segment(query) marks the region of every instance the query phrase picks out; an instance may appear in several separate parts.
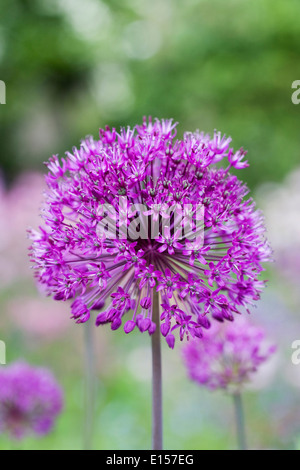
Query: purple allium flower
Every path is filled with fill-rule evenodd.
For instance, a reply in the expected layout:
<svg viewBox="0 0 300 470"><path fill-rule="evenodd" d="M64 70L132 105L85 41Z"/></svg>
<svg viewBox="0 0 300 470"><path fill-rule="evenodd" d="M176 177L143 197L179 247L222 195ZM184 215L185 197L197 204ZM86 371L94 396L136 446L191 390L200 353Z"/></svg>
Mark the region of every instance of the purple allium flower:
<svg viewBox="0 0 300 470"><path fill-rule="evenodd" d="M174 331L179 329L180 337L200 337L203 329L209 327L209 316L221 321L232 320L241 307L247 307L259 298L264 282L258 280L264 261L270 260L270 250L264 236L263 218L252 199L247 199L248 188L229 172L231 167L244 168L247 164L241 161L245 154L243 148L235 153L229 147L231 140L217 132L211 137L198 132L185 134L182 140L176 139L176 125L170 120L150 120L134 128L121 129L120 133L107 127L100 130L100 139L87 138L61 161L54 155L47 164L50 171L46 178L49 189L45 195L44 224L39 231L31 231L32 244L31 257L35 264L37 279L56 300L72 299L72 317L79 323L89 321L92 311L106 303L96 321L96 325L110 323L113 330L117 329L124 323L125 332L129 333L137 326L141 332L154 333L156 326L152 319L153 296L157 291L161 308L162 333L170 347L174 347ZM218 168L214 165L224 159L226 168Z"/></svg>
<svg viewBox="0 0 300 470"><path fill-rule="evenodd" d="M253 373L257 371L258 367L267 360L276 350L275 346L270 346L266 340L264 330L251 324L244 317L240 317L232 323L214 323L211 328L204 333L201 341L191 341L184 345L182 350L184 362L186 366L190 379L211 390L220 389L230 389L236 393L244 384L250 380Z"/></svg>
<svg viewBox="0 0 300 470"><path fill-rule="evenodd" d="M50 432L54 424L57 417L62 410L63 404L63 394L62 390L51 373L47 369L36 368L23 363L16 363L0 369L0 433L7 432L14 438L20 439L29 434L34 433L38 435L44 435Z"/></svg>

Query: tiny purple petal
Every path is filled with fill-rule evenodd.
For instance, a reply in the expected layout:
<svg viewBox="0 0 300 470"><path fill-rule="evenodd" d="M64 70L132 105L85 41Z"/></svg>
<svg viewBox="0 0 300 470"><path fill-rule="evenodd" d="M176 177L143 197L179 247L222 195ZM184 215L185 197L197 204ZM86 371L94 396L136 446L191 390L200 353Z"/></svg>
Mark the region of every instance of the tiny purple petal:
<svg viewBox="0 0 300 470"><path fill-rule="evenodd" d="M150 308L152 304L151 299L150 297L145 297L141 300L140 304L144 309L148 309Z"/></svg>
<svg viewBox="0 0 300 470"><path fill-rule="evenodd" d="M172 334L170 334L166 336L166 340L168 345L171 349L174 349L175 341L175 336Z"/></svg>
<svg viewBox="0 0 300 470"><path fill-rule="evenodd" d="M134 321L130 320L126 322L124 326L124 330L126 334L128 334L133 331L136 325L136 323Z"/></svg>
<svg viewBox="0 0 300 470"><path fill-rule="evenodd" d="M115 330L119 329L122 324L122 322L121 318L115 318L112 323L111 325L111 329L114 330Z"/></svg>
<svg viewBox="0 0 300 470"><path fill-rule="evenodd" d="M170 330L170 324L166 323L162 323L161 326L161 332L164 337L166 337L168 334Z"/></svg>

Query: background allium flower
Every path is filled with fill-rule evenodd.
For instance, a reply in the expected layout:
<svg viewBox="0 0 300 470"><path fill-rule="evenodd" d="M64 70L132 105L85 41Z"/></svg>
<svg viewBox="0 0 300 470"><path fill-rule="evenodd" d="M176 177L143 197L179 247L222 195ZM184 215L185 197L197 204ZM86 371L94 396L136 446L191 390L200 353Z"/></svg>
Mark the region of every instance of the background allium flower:
<svg viewBox="0 0 300 470"><path fill-rule="evenodd" d="M34 433L40 435L44 435L51 431L57 417L62 410L63 402L63 393L52 374L47 369L36 368L23 363L15 363L11 365L0 369L0 433L7 432L13 437L19 439L24 437L25 435Z"/></svg>
<svg viewBox="0 0 300 470"><path fill-rule="evenodd" d="M190 379L211 390L218 389L228 389L235 392L239 391L244 384L249 381L262 363L269 359L276 349L274 346L270 346L265 337L265 333L263 329L250 324L244 317L240 317L232 323L214 323L210 329L205 332L201 341L191 341L184 345L183 350L183 357Z"/></svg>
<svg viewBox="0 0 300 470"><path fill-rule="evenodd" d="M263 219L252 199L246 199L248 188L229 172L231 167L244 168L248 164L242 161L245 153L242 149L235 154L229 146L231 139L216 133L211 137L198 132L184 134L183 140L176 139L176 125L170 120L150 120L132 129L101 129L99 141L89 137L82 142L80 149L75 149L60 162L54 155L47 165L50 171L46 179L49 189L45 195L44 224L39 231L31 231L32 244L31 255L35 263L37 279L56 300L72 299L72 317L78 323L89 321L92 310L105 309L97 316L96 325L110 323L113 330L118 329L123 323L126 334L137 328L152 335L157 325L152 321L153 293L159 292L161 307L161 331L170 347L174 347L174 331L179 330L180 337L201 337L203 328L209 327L208 315L220 321L232 320L241 307L246 307L258 299L265 282L258 280L263 261L269 260L270 250L264 238ZM98 230L101 223L107 223L110 233ZM214 166L223 159L227 162L225 169ZM145 230L147 235L144 239L138 236L139 230ZM185 220L184 234L180 237L178 232ZM154 236L150 225L158 221ZM193 247L191 240L194 236L196 240ZM179 216L184 208L182 222ZM110 204L106 210L104 204Z"/></svg>

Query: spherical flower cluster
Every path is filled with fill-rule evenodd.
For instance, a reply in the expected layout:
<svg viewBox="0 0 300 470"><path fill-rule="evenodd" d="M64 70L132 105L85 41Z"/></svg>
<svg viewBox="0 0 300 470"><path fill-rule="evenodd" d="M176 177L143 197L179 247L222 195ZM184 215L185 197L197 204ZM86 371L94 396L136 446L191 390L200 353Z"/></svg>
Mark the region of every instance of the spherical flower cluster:
<svg viewBox="0 0 300 470"><path fill-rule="evenodd" d="M184 345L182 350L184 362L186 366L190 379L211 390L220 389L227 389L233 392L238 392L245 383L249 382L254 372L256 372L259 366L267 360L276 350L275 346L270 346L266 340L265 333L263 329L253 325L243 316L238 318L232 323L214 323L211 328L204 333L201 341L191 341Z"/></svg>
<svg viewBox="0 0 300 470"><path fill-rule="evenodd" d="M49 187L45 197L44 224L39 231L31 231L32 244L31 257L35 264L37 279L56 300L72 299L72 317L79 323L88 321L93 310L101 310L96 319L97 326L109 323L114 331L123 324L126 334L136 328L152 335L156 328L152 315L153 297L159 295L161 332L170 347L174 347L176 329L181 340L185 337L201 337L203 328L209 327L208 315L220 321L232 320L241 307L246 307L258 298L265 284L257 278L262 270L262 263L270 259L270 249L264 237L263 218L252 199L246 199L248 188L229 172L231 168L243 169L249 164L243 160L246 153L243 149L235 152L229 147L231 140L217 132L211 137L202 133L185 133L182 140L176 139L176 125L170 120L154 121L150 118L134 128L121 129L120 133L107 127L100 130L100 139L87 138L61 161L54 155L47 165L50 171L46 179ZM227 162L226 169L216 166L223 158Z"/></svg>
<svg viewBox="0 0 300 470"><path fill-rule="evenodd" d="M38 435L44 435L50 432L58 415L60 414L63 404L63 394L61 389L52 375L48 370L32 367L24 363L15 363L11 365L0 369L0 433L7 432L14 438L21 439L26 435L34 433Z"/></svg>

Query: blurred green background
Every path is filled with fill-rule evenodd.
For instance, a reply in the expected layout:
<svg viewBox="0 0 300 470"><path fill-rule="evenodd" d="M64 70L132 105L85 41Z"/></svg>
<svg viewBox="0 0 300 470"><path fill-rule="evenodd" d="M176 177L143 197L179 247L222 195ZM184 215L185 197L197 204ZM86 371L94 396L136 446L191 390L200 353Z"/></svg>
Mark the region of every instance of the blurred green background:
<svg viewBox="0 0 300 470"><path fill-rule="evenodd" d="M278 180L299 161L299 108L291 103L291 83L300 77L299 49L300 5L298 0L189 0L182 2L175 0L84 0L2 0L0 16L0 78L7 83L7 106L1 106L0 120L1 164L10 180L22 169L37 168L52 154L61 153L79 143L80 138L88 134L97 135L98 128L107 124L117 127L140 122L144 114L156 117L172 117L180 123L180 131L200 129L211 132L216 128L233 137L235 148L242 146L249 150L251 165L244 177L252 187L265 180Z"/></svg>
<svg viewBox="0 0 300 470"><path fill-rule="evenodd" d="M0 339L7 341L7 362L21 357L32 363L50 366L66 389L66 408L53 434L41 440L29 439L16 447L38 449L80 448L82 440L82 411L83 327L76 326L69 320L49 338L41 326L42 334L25 327L27 317L43 323L43 307L35 317L32 305L23 299L39 299L28 268L24 242L26 226L37 222L31 213L37 213L42 183L35 181L37 189L23 210L24 198L17 194L21 175L30 172L40 173L44 171L43 163L53 154L61 154L79 144L81 138L89 134L97 136L99 127L139 124L144 115L171 118L179 122L179 133L200 129L211 133L215 128L233 137L233 146L246 148L251 166L239 175L254 191L267 182L280 182L299 164L300 134L300 107L291 103L292 82L300 78L300 1L294 0L106 0L0 0L0 79L6 83L6 105L0 105L0 165L7 191L13 191L21 213L29 214L27 223L21 217L14 246L0 245L6 266L17 266L7 283L7 268L0 289ZM95 447L105 449L150 448L150 343L148 337L133 333L127 337L122 332L112 333L107 329L94 331L98 350L98 407L96 417ZM299 301L296 288L281 279L275 268L269 271L270 288L262 303L260 316L270 331L270 336L281 343L280 355L266 381L268 387L258 384L259 393L248 392L249 439L251 447L300 448L300 405L299 400L300 372L290 371L290 346L300 328L297 316ZM233 414L229 397L203 391L187 381L178 350L170 351L164 348L165 374L165 407L166 447L173 449L235 448ZM22 240L17 259L28 271L21 275L15 260L18 241ZM0 449L15 447L6 437L0 436ZM25 192L32 184L25 178L21 185ZM0 229L3 235L7 227L2 217ZM69 312L66 308L63 314L68 319Z"/></svg>

